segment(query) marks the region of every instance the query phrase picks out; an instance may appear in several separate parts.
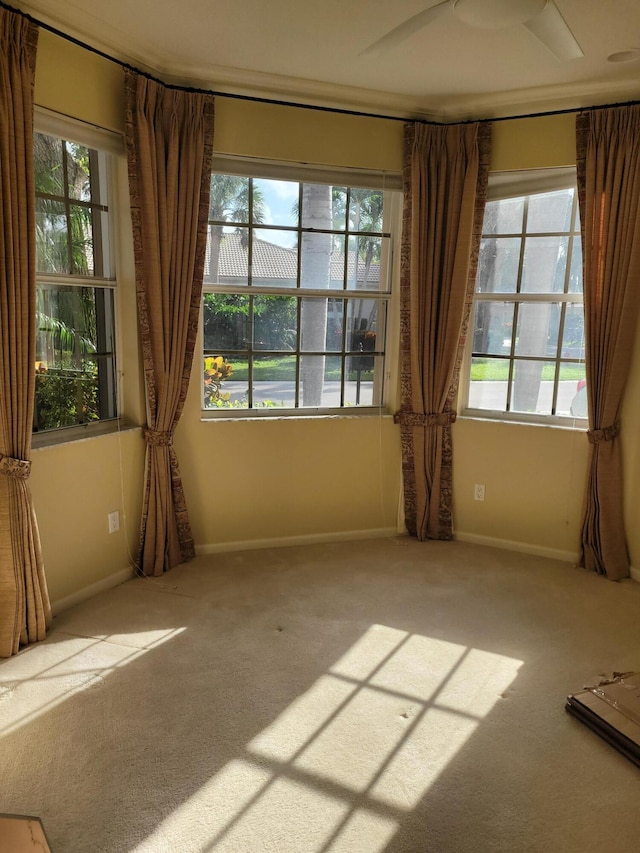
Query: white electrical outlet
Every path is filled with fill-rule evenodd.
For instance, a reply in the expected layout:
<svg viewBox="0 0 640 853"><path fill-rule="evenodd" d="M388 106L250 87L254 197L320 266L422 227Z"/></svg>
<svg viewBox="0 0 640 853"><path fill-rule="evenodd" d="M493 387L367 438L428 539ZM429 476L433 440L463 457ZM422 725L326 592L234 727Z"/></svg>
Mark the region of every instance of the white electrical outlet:
<svg viewBox="0 0 640 853"><path fill-rule="evenodd" d="M474 489L474 500L479 501L484 501L485 497L485 484L475 484Z"/></svg>
<svg viewBox="0 0 640 853"><path fill-rule="evenodd" d="M110 534L117 532L119 529L119 511L114 511L108 514L108 526Z"/></svg>

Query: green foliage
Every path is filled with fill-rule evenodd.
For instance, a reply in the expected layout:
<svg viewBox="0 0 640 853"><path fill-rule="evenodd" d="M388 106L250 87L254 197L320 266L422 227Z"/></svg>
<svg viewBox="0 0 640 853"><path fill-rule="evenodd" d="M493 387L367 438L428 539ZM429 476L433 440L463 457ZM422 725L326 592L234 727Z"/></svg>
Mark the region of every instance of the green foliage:
<svg viewBox="0 0 640 853"><path fill-rule="evenodd" d="M98 402L97 369L91 371L57 370L47 370L41 367L36 374L35 387L34 431L41 431L85 423L99 419Z"/></svg>

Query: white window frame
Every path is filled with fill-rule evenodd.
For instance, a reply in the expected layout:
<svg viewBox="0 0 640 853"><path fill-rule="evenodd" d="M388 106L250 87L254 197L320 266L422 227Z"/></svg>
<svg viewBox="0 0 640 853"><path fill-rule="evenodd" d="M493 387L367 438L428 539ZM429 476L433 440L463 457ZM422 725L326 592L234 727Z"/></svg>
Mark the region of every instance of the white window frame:
<svg viewBox="0 0 640 853"><path fill-rule="evenodd" d="M201 416L203 420L236 419L262 419L328 417L360 417L370 415L390 414L393 404L394 389L390 387L391 365L394 361L391 350L397 337L394 333L395 319L394 303L397 298L397 289L392 286L394 275L394 251L401 223L402 175L398 173L351 168L336 168L304 163L293 163L219 154L213 157L212 173L252 178L277 180L379 190L388 193L385 204L382 234L389 239L389 249L384 268L387 284L385 289L361 291L345 290L316 291L306 288L218 285L204 282L201 312L206 293L240 294L256 296L317 297L345 300L363 298L379 300L385 307L385 324L383 346L375 348L382 351L380 368L376 372L375 382L379 388L379 403L370 406L360 405L342 405L338 407L278 406L263 408L205 408L201 390ZM283 228L284 226L263 224L254 231ZM351 357L344 348L339 352L326 353L331 356ZM202 341L202 359L212 355ZM292 353L300 357L306 353L296 348ZM304 230L293 227L287 230ZM346 300L343 304L346 311Z"/></svg>
<svg viewBox="0 0 640 853"><path fill-rule="evenodd" d="M517 306L538 302L547 303L584 304L583 293L568 292L556 293L550 291L542 293L499 292L495 293L474 293L470 316L460 384L460 413L462 417L586 430L588 425L586 417L475 408L469 406L474 337L475 310L478 302L515 302ZM570 188L576 189L574 200L576 231L571 233L570 240L580 239L579 222L575 167L556 168L498 172L490 173L487 201L515 198ZM515 314L510 351L502 358L510 364L510 378L514 361L519 358L515 352L515 330L518 319ZM545 362L565 363L567 359L557 352L555 356L544 357ZM521 236L525 240L526 230L518 234L495 235L500 237ZM553 401L556 400L558 379L554 379ZM518 281L522 274L523 264L521 254L518 272ZM569 232L548 232L547 236ZM585 360L577 360L576 363L583 364ZM498 356L479 354L491 358Z"/></svg>
<svg viewBox="0 0 640 853"><path fill-rule="evenodd" d="M102 232L102 275L82 276L67 274L36 273L36 286L66 286L100 288L111 292L113 296L113 352L114 366L106 391L113 403L115 410L115 416L85 423L35 431L32 435L32 447L39 447L96 436L115 431L122 426L118 363L121 346L118 307L116 266L117 250L117 235L114 211L117 205L116 170L119 160L124 161L124 141L121 134L81 121L36 105L34 112L34 132L60 138L80 144L98 152L100 178L106 191L107 207L106 215L107 225Z"/></svg>

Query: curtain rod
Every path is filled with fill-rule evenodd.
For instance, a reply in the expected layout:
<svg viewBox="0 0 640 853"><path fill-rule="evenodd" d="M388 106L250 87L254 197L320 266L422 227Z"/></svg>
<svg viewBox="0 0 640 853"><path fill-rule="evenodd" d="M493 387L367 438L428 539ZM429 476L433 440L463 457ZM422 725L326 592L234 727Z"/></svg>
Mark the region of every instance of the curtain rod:
<svg viewBox="0 0 640 853"><path fill-rule="evenodd" d="M35 18L31 15L0 0L0 6L32 22L40 28L125 69L132 71L154 82L173 90L273 105L353 116L424 124L434 126L471 124L477 122L495 122L588 112L608 108L640 105L639 100L546 111L482 119L471 119L452 122L439 121L420 118L410 118L341 108L294 102L263 97L218 91L189 86L168 83L155 76L132 65L122 61L58 29Z"/></svg>

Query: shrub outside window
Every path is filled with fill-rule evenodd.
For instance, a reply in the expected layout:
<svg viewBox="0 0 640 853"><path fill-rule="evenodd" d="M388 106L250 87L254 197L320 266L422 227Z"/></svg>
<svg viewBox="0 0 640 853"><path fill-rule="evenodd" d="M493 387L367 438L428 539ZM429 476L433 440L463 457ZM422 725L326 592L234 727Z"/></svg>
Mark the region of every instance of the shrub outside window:
<svg viewBox="0 0 640 853"><path fill-rule="evenodd" d="M203 379L203 409L210 414L222 416L305 414L368 410L382 405L387 316L390 293L390 191L289 180L280 180L213 173L203 303L204 350Z"/></svg>
<svg viewBox="0 0 640 853"><path fill-rule="evenodd" d="M72 141L43 133L34 135L34 163L36 194L36 259L37 267L36 310L36 377L34 419L34 432L88 424L116 417L115 335L114 328L114 283L111 273L107 189L107 154Z"/></svg>
<svg viewBox="0 0 640 853"><path fill-rule="evenodd" d="M544 191L491 199L486 206L473 308L467 414L524 420L564 423L587 417L584 353L585 349L581 249L577 195L574 184Z"/></svg>

